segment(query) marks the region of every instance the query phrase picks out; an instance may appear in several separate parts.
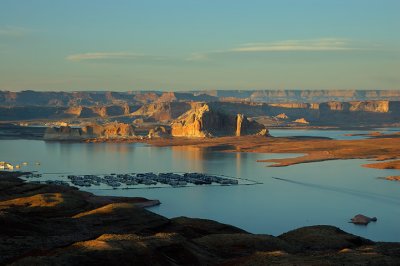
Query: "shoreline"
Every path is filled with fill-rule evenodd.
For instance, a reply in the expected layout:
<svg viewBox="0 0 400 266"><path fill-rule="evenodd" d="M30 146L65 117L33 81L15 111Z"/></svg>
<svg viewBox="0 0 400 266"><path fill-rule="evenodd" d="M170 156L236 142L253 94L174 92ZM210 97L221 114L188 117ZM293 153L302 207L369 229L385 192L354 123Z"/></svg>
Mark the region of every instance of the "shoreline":
<svg viewBox="0 0 400 266"><path fill-rule="evenodd" d="M395 159L400 159L400 155L396 147L400 147L400 138L389 135L374 138L355 140L336 140L327 138L311 137L259 137L255 136L237 137L225 137L203 140L205 139L184 139L154 140L146 141L147 144L159 147L174 146L193 146L207 148L211 148L224 147L218 151L231 152L246 152L269 153L288 154L286 153L302 154L301 156L290 158L259 160L257 162L263 162L274 163L268 167L282 167L296 164L345 159L365 159L378 161L374 164L367 164L362 166L380 169L400 169L400 162Z"/></svg>
<svg viewBox="0 0 400 266"><path fill-rule="evenodd" d="M178 137L146 139L132 138L108 139L104 138L68 141L60 141L54 140L50 142L71 143L141 143L158 147L187 146L193 146L210 149L217 149L224 152L245 152L286 154L291 153L303 155L291 158L258 160L258 162L274 163L267 166L270 167L283 167L296 164L318 162L330 160L351 159L365 159L375 161L377 163L365 164L361 166L366 167L380 169L400 169L400 155L396 147L400 147L400 134L396 133L394 134L370 135L370 138L349 140L338 140L325 137L303 136L290 137L256 136L200 138L190 138Z"/></svg>
<svg viewBox="0 0 400 266"><path fill-rule="evenodd" d="M297 157L260 160L256 162L268 163L267 167L284 167L297 164L319 162L331 160L360 159L371 160L371 163L362 164L362 167L381 169L391 169L400 170L400 155L396 147L400 147L400 133L392 134L369 134L370 138L349 140L340 140L323 137L302 136L294 137L251 136L231 137L197 138L186 138L180 137L162 138L144 139L134 138L108 139L104 138L98 139L89 139L81 141L72 141L72 143L141 143L158 147L187 146L194 146L207 149L213 149L224 152L249 152L271 154L301 154ZM67 143L71 141L60 141L63 143Z"/></svg>
<svg viewBox="0 0 400 266"><path fill-rule="evenodd" d="M21 126L16 123L23 123L23 120L18 120L16 121L0 121L0 140L5 139L5 140L20 139L40 140L43 139L45 130L49 126L41 125L35 125ZM362 125L359 126L339 125L310 125L288 126L276 126L266 125L267 128L273 130L298 130L305 131L310 130L333 131L347 130L356 131L379 131L380 129L393 128L399 128L400 124L396 123L391 124ZM82 142L89 141L96 142L95 139L64 139L61 138L48 141L61 141ZM120 139L127 142L132 141L147 141L146 138L147 134L134 136L131 140L122 138ZM355 133L351 134L344 134L348 136L358 136L385 137L385 135L377 135L362 133ZM26 121L24 122L35 122L36 120ZM118 141L118 139L113 139L112 141ZM400 137L399 133L396 137Z"/></svg>

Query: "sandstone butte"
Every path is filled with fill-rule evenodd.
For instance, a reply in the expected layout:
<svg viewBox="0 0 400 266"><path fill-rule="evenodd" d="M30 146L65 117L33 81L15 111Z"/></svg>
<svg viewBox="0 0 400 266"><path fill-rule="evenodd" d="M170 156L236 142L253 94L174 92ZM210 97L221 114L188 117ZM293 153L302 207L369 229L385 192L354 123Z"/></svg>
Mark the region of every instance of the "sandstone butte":
<svg viewBox="0 0 400 266"><path fill-rule="evenodd" d="M256 135L268 135L268 130L262 125L254 121L250 121L242 114L233 115L218 109L209 104L201 104L194 107L173 121L171 128L171 136L176 137L205 138L206 137L231 136Z"/></svg>
<svg viewBox="0 0 400 266"><path fill-rule="evenodd" d="M188 265L400 265L400 243L375 242L345 232L333 226L319 225L299 228L277 236L265 234L252 234L235 227L210 220L182 217L169 219L142 208L160 203L141 198L98 196L69 187L29 183L24 182L17 177L22 173L12 172L0 172L0 265Z"/></svg>
<svg viewBox="0 0 400 266"><path fill-rule="evenodd" d="M92 138L102 138L111 139L135 137L134 129L132 125L121 123L110 123L105 125L92 124L84 126L81 128L73 128L69 126L53 127L46 129L44 136L44 140L82 140Z"/></svg>

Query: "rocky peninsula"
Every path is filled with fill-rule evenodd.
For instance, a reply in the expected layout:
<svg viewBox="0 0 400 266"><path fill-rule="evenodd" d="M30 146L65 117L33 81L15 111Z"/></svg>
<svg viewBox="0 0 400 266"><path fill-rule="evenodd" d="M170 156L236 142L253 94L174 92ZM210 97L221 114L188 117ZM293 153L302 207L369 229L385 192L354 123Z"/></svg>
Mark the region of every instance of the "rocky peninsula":
<svg viewBox="0 0 400 266"><path fill-rule="evenodd" d="M383 265L398 265L400 261L400 243L391 243L375 242L344 232L338 228L326 225L319 225L301 228L276 236L261 234L255 235L235 227L209 220L183 217L168 219L142 208L160 203L155 200L151 201L143 198L101 197L69 187L27 183L17 177L22 173L12 172L0 172L0 264L21 265L86 265L90 264L103 265L263 265Z"/></svg>

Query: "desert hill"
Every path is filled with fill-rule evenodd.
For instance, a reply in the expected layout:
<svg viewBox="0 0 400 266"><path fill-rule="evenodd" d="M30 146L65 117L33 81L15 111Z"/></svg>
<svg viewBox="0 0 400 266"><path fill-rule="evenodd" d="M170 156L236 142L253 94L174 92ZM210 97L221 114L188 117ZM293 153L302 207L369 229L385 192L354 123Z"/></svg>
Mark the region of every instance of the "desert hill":
<svg viewBox="0 0 400 266"><path fill-rule="evenodd" d="M183 265L398 265L400 261L400 243L386 243L374 242L345 232L335 227L324 225L300 228L277 236L262 234L251 234L235 227L209 220L181 217L168 219L142 208L160 203L155 200L151 201L143 198L131 198L98 196L69 187L61 186L26 183L17 178L19 173L0 172L0 259L0 264L21 265Z"/></svg>

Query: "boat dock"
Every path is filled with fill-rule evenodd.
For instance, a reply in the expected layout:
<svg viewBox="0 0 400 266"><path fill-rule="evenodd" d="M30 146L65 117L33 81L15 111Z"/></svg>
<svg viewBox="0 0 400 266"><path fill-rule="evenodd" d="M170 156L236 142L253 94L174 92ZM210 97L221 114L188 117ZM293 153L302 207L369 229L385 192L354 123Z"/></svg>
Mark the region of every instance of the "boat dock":
<svg viewBox="0 0 400 266"><path fill-rule="evenodd" d="M157 173L149 172L147 173L131 173L117 174L115 173L99 175L63 175L58 177L57 180L38 180L43 179L41 174L31 174L24 177L28 180L27 181L58 185L72 185L77 187L96 188L102 189L109 188L115 189L120 188L126 189L133 188L142 188L158 186L159 187L181 187L203 185L223 185L227 186L257 184L258 182L247 179L201 173Z"/></svg>

